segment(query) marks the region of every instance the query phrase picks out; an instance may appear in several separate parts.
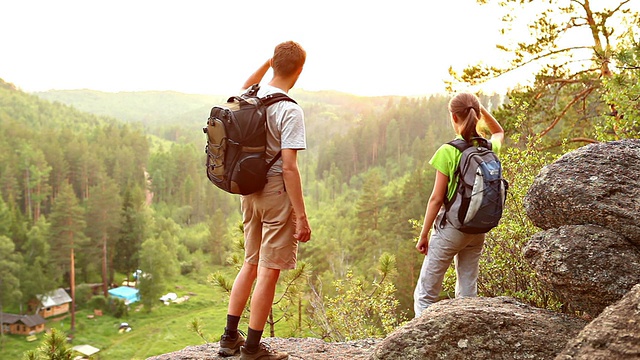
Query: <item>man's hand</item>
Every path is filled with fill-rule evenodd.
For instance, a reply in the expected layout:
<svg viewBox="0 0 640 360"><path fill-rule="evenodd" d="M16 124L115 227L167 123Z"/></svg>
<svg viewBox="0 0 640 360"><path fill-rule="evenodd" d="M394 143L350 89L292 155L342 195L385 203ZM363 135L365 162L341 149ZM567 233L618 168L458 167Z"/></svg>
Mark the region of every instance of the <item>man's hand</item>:
<svg viewBox="0 0 640 360"><path fill-rule="evenodd" d="M305 215L301 217L296 217L295 222L295 227L296 229L294 234L294 238L301 242L306 242L310 240L311 236L311 231L308 220Z"/></svg>
<svg viewBox="0 0 640 360"><path fill-rule="evenodd" d="M250 75L243 85L242 89L245 90L247 89L254 84L259 83L260 83L262 79L271 66L271 58L269 58L266 62L261 65L254 73Z"/></svg>

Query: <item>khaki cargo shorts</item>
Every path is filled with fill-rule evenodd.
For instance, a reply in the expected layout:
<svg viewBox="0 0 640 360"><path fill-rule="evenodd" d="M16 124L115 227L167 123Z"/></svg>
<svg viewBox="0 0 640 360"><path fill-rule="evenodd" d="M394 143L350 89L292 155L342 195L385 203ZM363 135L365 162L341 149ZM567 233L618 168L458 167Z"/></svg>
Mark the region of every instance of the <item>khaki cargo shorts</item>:
<svg viewBox="0 0 640 360"><path fill-rule="evenodd" d="M274 269L292 269L296 268L298 241L294 238L295 228L293 210L289 197L285 190L282 175L270 177L263 191L241 197L241 206L243 214L245 245L245 261L251 264Z"/></svg>

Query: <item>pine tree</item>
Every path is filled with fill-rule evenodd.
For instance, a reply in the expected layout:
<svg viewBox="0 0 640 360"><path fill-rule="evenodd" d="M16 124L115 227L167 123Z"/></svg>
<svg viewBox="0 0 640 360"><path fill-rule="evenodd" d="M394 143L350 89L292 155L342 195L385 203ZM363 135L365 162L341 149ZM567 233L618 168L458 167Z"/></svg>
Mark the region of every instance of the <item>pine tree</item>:
<svg viewBox="0 0 640 360"><path fill-rule="evenodd" d="M131 189L126 189L124 197L122 207L120 222L120 231L116 242L115 253L113 261L113 268L127 275L127 281L129 281L129 275L139 268L141 243L143 243L145 236L145 225L144 218L140 210L140 205L136 205ZM111 271L109 281L113 283L113 273Z"/></svg>
<svg viewBox="0 0 640 360"><path fill-rule="evenodd" d="M71 308L71 330L75 331L75 249L84 244L86 238L84 233L86 226L84 216L85 212L83 207L78 204L78 200L70 184L64 184L61 189L58 197L54 203L52 211L50 215L51 225L51 239L53 260L58 263L60 269L69 269L69 280L72 301Z"/></svg>
<svg viewBox="0 0 640 360"><path fill-rule="evenodd" d="M23 302L27 302L36 294L43 294L55 289L60 280L56 273L51 260L50 245L48 241L50 237L50 225L45 217L41 216L27 234L27 238L22 252L24 255L24 264L20 282L23 295Z"/></svg>
<svg viewBox="0 0 640 360"><path fill-rule="evenodd" d="M91 194L88 201L87 212L87 223L92 224L87 230L87 234L91 239L91 247L95 249L100 249L102 281L103 281L103 295L108 298L108 287L109 281L107 269L112 267L118 234L121 223L120 209L122 205L117 184L111 179L103 176L103 180L88 190Z"/></svg>

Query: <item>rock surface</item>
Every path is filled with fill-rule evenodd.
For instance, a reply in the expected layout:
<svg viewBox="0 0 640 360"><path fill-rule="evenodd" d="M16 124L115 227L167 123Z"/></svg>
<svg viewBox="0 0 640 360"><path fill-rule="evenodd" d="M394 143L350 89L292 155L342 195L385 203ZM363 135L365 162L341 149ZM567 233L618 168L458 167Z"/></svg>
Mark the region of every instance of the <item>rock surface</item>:
<svg viewBox="0 0 640 360"><path fill-rule="evenodd" d="M624 236L640 247L640 172L640 138L606 143L591 144L566 154L555 162L543 168L530 188L524 200L526 213L534 224L543 229L556 228L565 225L596 224L612 230Z"/></svg>
<svg viewBox="0 0 640 360"><path fill-rule="evenodd" d="M614 359L623 360L640 359L640 284L635 287L617 303L607 308L594 320L583 329L576 338L572 339L561 353L557 356L555 360L592 359Z"/></svg>
<svg viewBox="0 0 640 360"><path fill-rule="evenodd" d="M361 360L368 359L372 353L375 346L380 340L378 339L368 339L356 341L329 343L313 338L266 338L262 340L268 344L275 350L289 352L289 360L329 360L340 359ZM239 355L230 357L222 357L217 355L219 348L219 342L202 345L188 347L182 350L149 358L146 360L208 360L219 359L236 360L240 358Z"/></svg>
<svg viewBox="0 0 640 360"><path fill-rule="evenodd" d="M576 336L585 325L586 321L561 314L529 306L507 297L495 298L466 298L441 301L433 305L418 318L412 320L385 338L376 348L371 359L462 359L553 359L564 347L568 340Z"/></svg>
<svg viewBox="0 0 640 360"><path fill-rule="evenodd" d="M532 265L542 281L565 303L570 305L572 309L588 313L593 318L608 306L622 298L632 287L640 282L640 249L615 232L596 225L573 225L543 231L534 235L524 248L525 259Z"/></svg>

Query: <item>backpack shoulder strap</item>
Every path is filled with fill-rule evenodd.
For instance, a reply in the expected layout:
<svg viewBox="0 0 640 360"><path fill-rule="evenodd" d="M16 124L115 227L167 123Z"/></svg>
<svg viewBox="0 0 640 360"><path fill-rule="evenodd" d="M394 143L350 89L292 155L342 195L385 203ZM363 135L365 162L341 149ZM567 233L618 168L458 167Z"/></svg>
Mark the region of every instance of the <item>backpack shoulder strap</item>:
<svg viewBox="0 0 640 360"><path fill-rule="evenodd" d="M490 141L482 137L476 137L472 139L475 140L478 144L478 145L486 148L490 150L492 150L492 145Z"/></svg>
<svg viewBox="0 0 640 360"><path fill-rule="evenodd" d="M278 102L283 101L288 101L297 104L297 102L286 94L282 93L272 93L260 99L262 103L266 108ZM275 162L280 159L281 155L281 151L279 151L274 157L267 165L267 169L270 169ZM251 87L260 87L256 84ZM265 125L268 127L268 120ZM257 94L257 88L256 91Z"/></svg>
<svg viewBox="0 0 640 360"><path fill-rule="evenodd" d="M272 94L266 95L265 97L261 98L262 103L267 107L278 102L283 101L287 101L292 102L298 104L295 100L291 98L287 95L283 93L274 93Z"/></svg>
<svg viewBox="0 0 640 360"><path fill-rule="evenodd" d="M460 151L463 152L474 145L468 143L463 139L459 139L457 138L447 143L448 144L456 148ZM479 146L482 146L490 150L492 150L492 145L490 141L481 137L476 137L472 139L477 142Z"/></svg>
<svg viewBox="0 0 640 360"><path fill-rule="evenodd" d="M457 138L453 140L446 143L454 147L460 151L461 152L462 152L472 146L473 145L468 144L464 139L459 139Z"/></svg>

